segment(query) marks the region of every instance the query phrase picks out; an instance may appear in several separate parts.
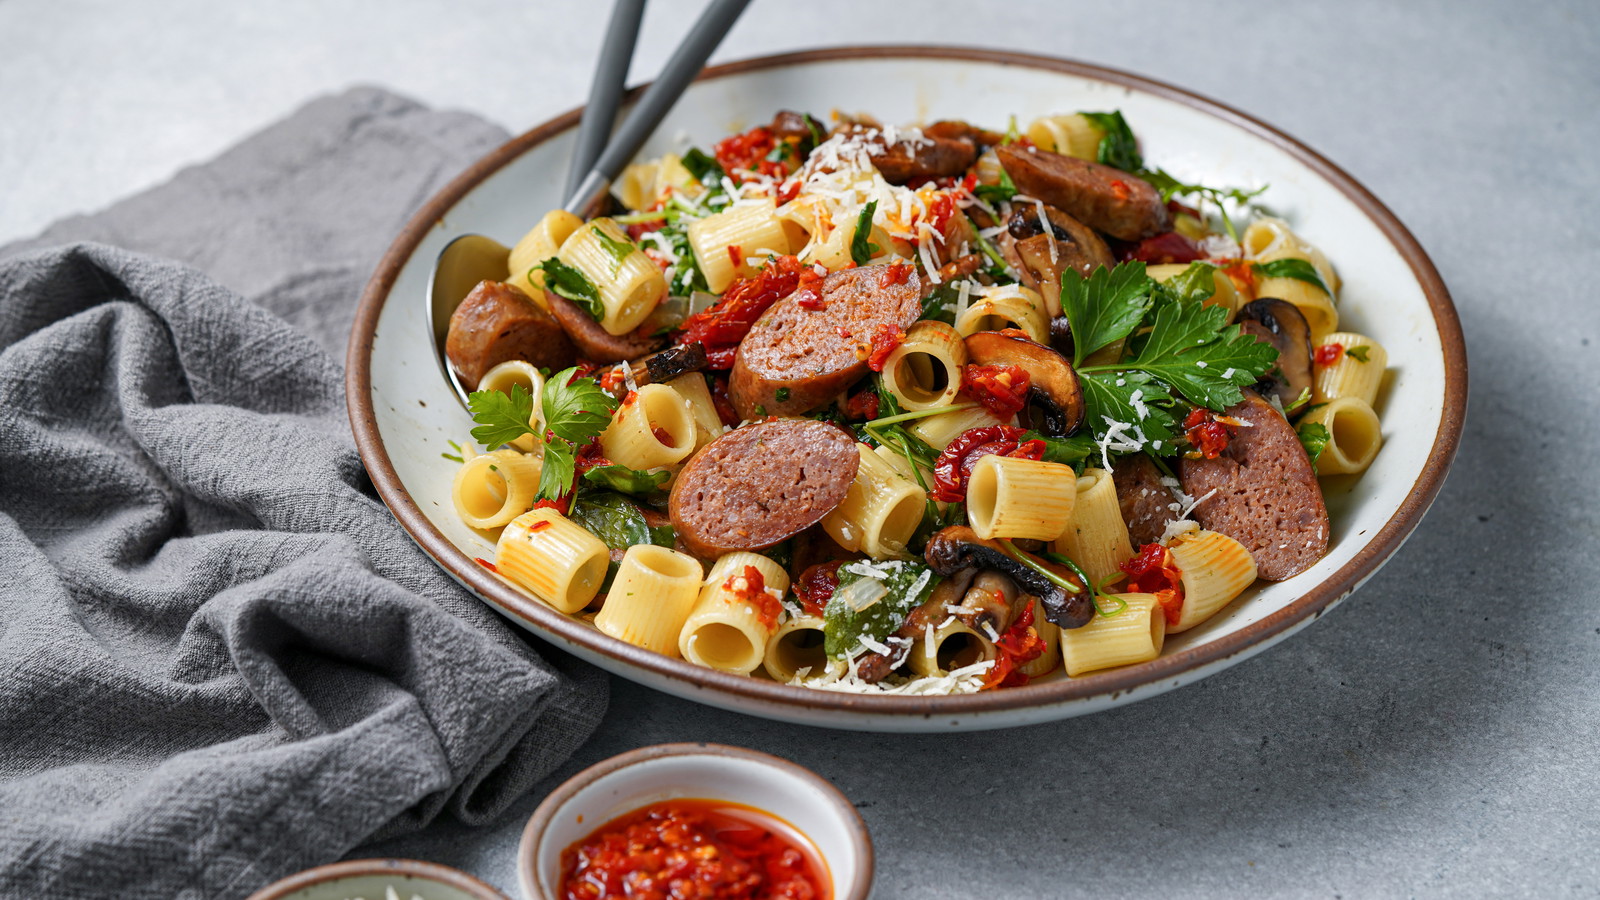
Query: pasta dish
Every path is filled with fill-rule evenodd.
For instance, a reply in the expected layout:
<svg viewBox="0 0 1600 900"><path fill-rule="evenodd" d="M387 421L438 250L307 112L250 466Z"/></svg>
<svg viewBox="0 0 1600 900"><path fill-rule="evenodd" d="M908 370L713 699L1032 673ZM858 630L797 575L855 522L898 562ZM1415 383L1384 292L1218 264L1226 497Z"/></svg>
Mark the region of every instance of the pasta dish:
<svg viewBox="0 0 1600 900"><path fill-rule="evenodd" d="M1060 671L1069 677L1158 658L1166 636L1202 625L1258 580L1288 580L1325 555L1331 532L1319 478L1363 473L1383 443L1375 406L1388 362L1372 338L1339 329L1339 276L1327 258L1283 220L1258 214L1255 191L1187 183L1143 160L1135 134L1119 112L1059 113L998 131L956 120L905 128L836 113L829 121L785 110L767 125L629 167L600 216L549 211L512 247L504 279L479 283L453 314L445 352L470 397L471 440L452 445L454 503L462 521L496 540L496 558L478 561L543 602L621 641L713 669L834 691L922 694L1004 689Z"/></svg>

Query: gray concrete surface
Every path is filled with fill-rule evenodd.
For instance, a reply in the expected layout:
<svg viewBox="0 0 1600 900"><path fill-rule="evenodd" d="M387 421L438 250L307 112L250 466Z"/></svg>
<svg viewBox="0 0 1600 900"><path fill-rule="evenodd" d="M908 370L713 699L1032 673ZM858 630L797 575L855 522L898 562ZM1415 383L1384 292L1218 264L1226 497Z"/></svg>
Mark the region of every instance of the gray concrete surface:
<svg viewBox="0 0 1600 900"><path fill-rule="evenodd" d="M758 0L717 58L852 42L964 42L1071 56L1179 83L1247 110L1310 143L1362 180L1414 230L1452 289L1468 335L1473 379L1467 433L1455 470L1429 517L1397 558L1346 604L1285 644L1203 683L1104 715L1006 732L920 737L857 735L785 726L696 706L618 681L608 722L566 772L634 746L669 740L717 740L780 753L829 775L860 805L878 845L878 897L1533 897L1600 896L1600 554L1596 345L1600 311L1591 294L1600 248L1587 206L1600 194L1600 6L1592 2L1263 4L1229 0L1116 4L822 2L804 5ZM0 0L0 242L30 234L61 215L94 209L210 156L315 94L375 82L437 105L474 110L515 130L581 102L605 3L467 2L84 3ZM448 824L368 850L457 864L515 893L513 854L520 829L547 784L496 827L470 830ZM656 0L646 21L635 81L656 70L699 4Z"/></svg>

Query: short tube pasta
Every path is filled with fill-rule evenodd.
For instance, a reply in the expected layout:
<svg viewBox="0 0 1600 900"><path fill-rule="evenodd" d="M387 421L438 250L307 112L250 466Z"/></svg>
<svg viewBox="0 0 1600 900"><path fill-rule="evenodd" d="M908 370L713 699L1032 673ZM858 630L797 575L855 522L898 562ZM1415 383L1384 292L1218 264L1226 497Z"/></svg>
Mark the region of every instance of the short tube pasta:
<svg viewBox="0 0 1600 900"><path fill-rule="evenodd" d="M529 423L536 433L541 433L542 410L541 401L545 379L537 368L524 360L510 360L494 366L479 379L478 390L494 390L510 395L513 387L519 385L531 395L534 413ZM510 445L525 452L533 452L539 441L535 434L524 434L513 440Z"/></svg>
<svg viewBox="0 0 1600 900"><path fill-rule="evenodd" d="M909 428L911 432L935 449L942 450L961 433L972 428L1011 424L1012 418L1001 419L985 408L975 404L969 408L931 416L914 421Z"/></svg>
<svg viewBox="0 0 1600 900"><path fill-rule="evenodd" d="M995 659L998 653L993 641L983 634L951 617L933 629L931 635L915 637L906 663L913 673L919 676L937 676L978 663Z"/></svg>
<svg viewBox="0 0 1600 900"><path fill-rule="evenodd" d="M562 244L558 256L562 262L581 271L597 289L603 314L598 323L609 334L620 335L634 330L656 307L667 292L667 286L661 269L609 218L596 218L576 231ZM631 248L624 256L618 247Z"/></svg>
<svg viewBox="0 0 1600 900"><path fill-rule="evenodd" d="M513 519L502 531L497 544L496 568L499 573L534 593L537 597L563 613L572 614L584 608L597 594L609 567L609 549L597 537L551 508L533 509Z"/></svg>
<svg viewBox="0 0 1600 900"><path fill-rule="evenodd" d="M707 575L706 582L679 635L678 648L684 659L694 664L738 674L748 674L762 664L768 642L777 629L782 613L781 599L789 584L789 576L778 563L767 557L750 552L733 552L720 557ZM747 567L759 572L762 589L758 592L747 576Z"/></svg>
<svg viewBox="0 0 1600 900"><path fill-rule="evenodd" d="M1111 474L1103 469L1089 468L1076 481L1076 497L1071 522L1055 542L1056 550L1076 562L1097 586L1121 573L1120 565L1134 555Z"/></svg>
<svg viewBox="0 0 1600 900"><path fill-rule="evenodd" d="M503 526L532 507L540 482L541 465L538 459L513 449L504 449L468 458L458 469L452 484L452 501L461 520L473 528L487 529Z"/></svg>
<svg viewBox="0 0 1600 900"><path fill-rule="evenodd" d="M508 283L520 289L542 307L546 305L544 294L544 277L542 271L531 271L533 267L558 254L563 243L584 224L580 218L564 210L551 210L512 247L508 260L509 277Z"/></svg>
<svg viewBox="0 0 1600 900"><path fill-rule="evenodd" d="M1052 541L1059 537L1070 523L1076 498L1076 479L1070 467L1055 463L990 454L981 458L973 468L967 482L967 511L972 529L981 538L1023 538Z"/></svg>
<svg viewBox="0 0 1600 900"><path fill-rule="evenodd" d="M1248 550L1236 540L1220 533L1201 530L1174 538L1167 546L1174 563L1182 573L1183 601L1178 620L1167 624L1167 633L1180 633L1204 622L1217 613L1257 579L1257 568Z"/></svg>
<svg viewBox="0 0 1600 900"><path fill-rule="evenodd" d="M697 438L696 426L688 405L680 394L667 385L652 384L640 387L618 410L611 423L600 436L600 443L606 458L615 463L641 471L676 464L695 450Z"/></svg>
<svg viewBox="0 0 1600 900"><path fill-rule="evenodd" d="M1338 327L1338 313L1331 295L1321 288L1295 278L1283 277L1260 277L1256 285L1256 297L1261 298L1278 298L1295 306L1304 316L1309 327L1313 344L1319 344ZM1272 251L1254 262L1259 265L1289 259L1310 260L1299 250Z"/></svg>
<svg viewBox="0 0 1600 900"><path fill-rule="evenodd" d="M765 670L772 679L780 683L792 683L843 671L842 663L830 659L825 652L824 620L820 617L807 615L792 618L780 625L768 641L763 662Z"/></svg>
<svg viewBox="0 0 1600 900"><path fill-rule="evenodd" d="M722 434L725 428L717 411L704 376L697 372L692 372L665 383L684 400L695 428L694 450L697 451Z"/></svg>
<svg viewBox="0 0 1600 900"><path fill-rule="evenodd" d="M1012 327L1021 329L1035 342L1049 345L1049 324L1043 300L1034 290L1014 285L985 287L956 321L955 330L963 337L981 331L999 330Z"/></svg>
<svg viewBox="0 0 1600 900"><path fill-rule="evenodd" d="M864 444L857 444L860 460L856 477L842 502L822 519L822 527L846 550L865 553L875 558L891 558L905 555L905 545L921 522L926 500L925 492Z"/></svg>
<svg viewBox="0 0 1600 900"><path fill-rule="evenodd" d="M625 206L629 209L641 210L650 208L654 204L657 197L656 189L659 171L662 165L661 160L628 165L613 183L613 191Z"/></svg>
<svg viewBox="0 0 1600 900"><path fill-rule="evenodd" d="M756 271L755 263L763 259L766 251L781 254L789 253L789 239L782 220L776 215L773 200L734 206L722 212L708 216L689 225L686 234L711 293L722 293L736 278L753 276Z"/></svg>
<svg viewBox="0 0 1600 900"><path fill-rule="evenodd" d="M1352 332L1335 332L1324 336L1320 346L1338 345L1341 349L1332 365L1316 365L1313 383L1313 403L1322 403L1344 397L1357 398L1374 407L1389 359L1386 350L1371 338Z"/></svg>
<svg viewBox="0 0 1600 900"><path fill-rule="evenodd" d="M687 554L654 545L634 545L626 551L594 624L602 632L625 642L665 655L677 656L678 638L700 592L703 571L699 562Z"/></svg>
<svg viewBox="0 0 1600 900"><path fill-rule="evenodd" d="M1352 474L1364 472L1375 458L1383 443L1380 421L1370 405L1357 397L1340 397L1308 411L1299 423L1302 429L1308 424L1321 424L1328 430L1329 439L1316 463L1318 475Z"/></svg>
<svg viewBox="0 0 1600 900"><path fill-rule="evenodd" d="M1045 116L1035 119L1026 127L1024 134L1036 145L1045 150L1090 161L1096 161L1103 132L1090 120L1081 114Z"/></svg>
<svg viewBox="0 0 1600 900"><path fill-rule="evenodd" d="M951 326L937 321L925 320L915 323L907 333L906 340L887 357L882 372L883 383L904 409L912 411L953 404L961 386L961 372L968 359L966 348L959 333Z"/></svg>
<svg viewBox="0 0 1600 900"><path fill-rule="evenodd" d="M1148 593L1111 595L1105 602L1120 600L1123 604L1119 611L1109 616L1096 615L1084 626L1073 629L1059 629L1061 653L1067 674L1072 677L1102 669L1150 661L1160 655L1167 629L1165 616L1156 596Z"/></svg>

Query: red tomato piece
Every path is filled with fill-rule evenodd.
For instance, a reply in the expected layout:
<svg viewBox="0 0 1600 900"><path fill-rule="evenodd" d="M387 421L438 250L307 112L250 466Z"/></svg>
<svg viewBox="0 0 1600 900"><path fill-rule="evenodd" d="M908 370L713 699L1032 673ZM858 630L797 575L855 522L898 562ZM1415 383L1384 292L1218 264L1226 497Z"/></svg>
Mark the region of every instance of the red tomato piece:
<svg viewBox="0 0 1600 900"><path fill-rule="evenodd" d="M1026 406L1031 377L1027 370L1019 366L969 364L963 367L961 395L979 403L1000 418L1007 418L1019 412Z"/></svg>

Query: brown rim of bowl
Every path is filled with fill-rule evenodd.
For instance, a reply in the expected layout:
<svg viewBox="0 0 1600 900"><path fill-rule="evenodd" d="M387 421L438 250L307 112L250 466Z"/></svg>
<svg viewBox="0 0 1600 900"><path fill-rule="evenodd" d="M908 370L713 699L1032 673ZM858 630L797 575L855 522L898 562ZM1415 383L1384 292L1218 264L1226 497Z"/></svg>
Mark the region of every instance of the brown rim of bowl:
<svg viewBox="0 0 1600 900"><path fill-rule="evenodd" d="M248 900L282 900L296 893L337 879L365 876L389 876L421 878L445 885L484 900L511 900L506 894L478 879L459 870L434 863L408 859L364 859L339 862L306 870L274 883L249 896Z"/></svg>
<svg viewBox="0 0 1600 900"><path fill-rule="evenodd" d="M860 812L838 787L812 770L784 758L754 750L716 743L683 742L647 746L620 754L589 766L566 780L544 799L530 818L519 841L517 860L519 885L528 900L549 897L536 882L534 857L540 836L547 830L557 813L578 791L605 776L625 768L655 759L676 756L716 756L741 758L788 771L819 790L843 820L857 825L849 834L860 862L854 879L844 892L833 895L833 900L867 900L874 879L875 853L870 833ZM768 810L772 814L787 819L778 812ZM603 826L606 822L597 822L595 827Z"/></svg>
<svg viewBox="0 0 1600 900"><path fill-rule="evenodd" d="M1035 68L1107 82L1183 104L1232 124L1289 154L1340 190L1379 228L1410 267L1428 301L1441 342L1445 383L1439 428L1417 484L1388 521L1349 562L1286 607L1234 633L1151 662L1072 679L965 695L918 697L850 694L820 691L706 669L618 641L519 592L488 573L437 531L409 496L383 447L373 409L369 359L378 318L399 271L427 234L468 191L532 147L577 124L581 108L551 119L489 153L434 196L408 223L381 260L360 299L347 352L346 397L357 448L378 491L400 523L429 555L476 592L493 599L501 611L547 639L554 637L683 684L683 688L711 689L768 705L880 716L976 715L1063 703L1103 694L1112 696L1156 683L1243 652L1318 615L1346 595L1394 553L1420 521L1441 488L1458 448L1467 401L1467 359L1459 318L1436 268L1411 233L1369 190L1329 160L1284 133L1247 114L1194 93L1130 73L1057 58L975 48L883 45L828 48L748 59L708 68L698 80L712 80L753 71L841 60L900 58L950 59Z"/></svg>

